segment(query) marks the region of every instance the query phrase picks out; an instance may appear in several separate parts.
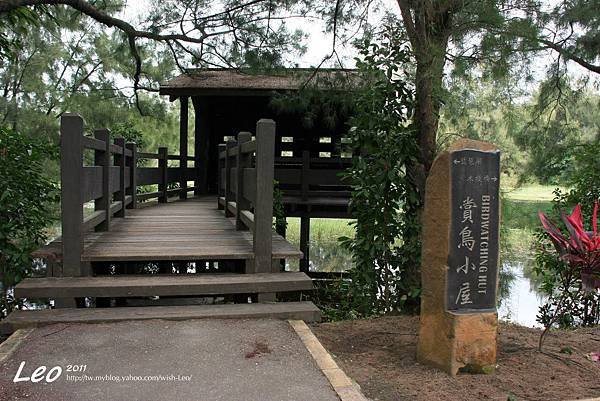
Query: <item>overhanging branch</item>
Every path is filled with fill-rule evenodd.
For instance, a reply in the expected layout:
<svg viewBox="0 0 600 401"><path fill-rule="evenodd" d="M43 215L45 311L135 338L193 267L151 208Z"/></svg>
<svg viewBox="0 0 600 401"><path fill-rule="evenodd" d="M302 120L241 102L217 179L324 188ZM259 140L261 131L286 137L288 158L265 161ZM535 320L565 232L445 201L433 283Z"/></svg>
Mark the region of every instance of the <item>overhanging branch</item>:
<svg viewBox="0 0 600 401"><path fill-rule="evenodd" d="M590 71L600 74L600 65L595 65L574 54L567 49L551 41L545 39L539 38L538 40L539 42L556 51L565 58L573 61Z"/></svg>

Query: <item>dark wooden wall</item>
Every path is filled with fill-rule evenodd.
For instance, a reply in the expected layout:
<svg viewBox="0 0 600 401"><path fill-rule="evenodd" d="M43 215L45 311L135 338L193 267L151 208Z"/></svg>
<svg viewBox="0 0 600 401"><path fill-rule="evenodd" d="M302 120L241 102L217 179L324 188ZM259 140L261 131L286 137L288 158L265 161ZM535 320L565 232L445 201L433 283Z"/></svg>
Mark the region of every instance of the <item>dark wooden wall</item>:
<svg viewBox="0 0 600 401"><path fill-rule="evenodd" d="M338 121L334 127L329 127L324 123L317 121L313 127L306 128L302 121L304 117L301 113L280 113L271 104L271 97L267 96L196 96L192 98L196 113L196 142L202 145L208 151L205 158L201 156L202 150L196 152L206 167L206 192L216 194L217 164L218 145L236 137L239 132L252 130L257 119L268 118L277 121L275 152L276 167L288 164L303 164L303 151L308 150L312 163L319 165L321 161L342 170L349 164L350 156L344 137L348 129L347 121Z"/></svg>

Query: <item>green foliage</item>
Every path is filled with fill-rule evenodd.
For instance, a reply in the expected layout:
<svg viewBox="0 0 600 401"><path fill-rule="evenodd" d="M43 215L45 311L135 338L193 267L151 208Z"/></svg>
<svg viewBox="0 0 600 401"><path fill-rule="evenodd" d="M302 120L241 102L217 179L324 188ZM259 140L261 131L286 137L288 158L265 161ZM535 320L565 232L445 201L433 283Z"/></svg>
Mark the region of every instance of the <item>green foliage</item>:
<svg viewBox="0 0 600 401"><path fill-rule="evenodd" d="M59 117L65 112L76 112L83 116L89 130L108 127L117 135L115 129L131 133L135 130L143 135L135 137L145 150L151 151L162 145L171 147L178 146L176 110L165 100L154 94L139 93L139 103L148 116L140 116L131 96L130 89L123 85L133 68L127 51L122 51L120 37L112 35L101 25L91 24L88 18L65 7L47 7L51 13L37 13L36 30L22 24L14 26L6 34L9 39L22 43L0 65L0 86L4 89L0 94L0 121L14 130L48 140L57 138ZM173 70L173 58L153 49L151 43L140 47L140 51L146 58L147 64L143 76L158 82L168 78ZM102 4L109 14L118 12L122 2L109 1ZM16 32L15 29L22 25L25 30Z"/></svg>
<svg viewBox="0 0 600 401"><path fill-rule="evenodd" d="M569 183L572 188L568 193L565 200L567 204L572 205L577 203L581 203L584 215L591 216L594 201L600 199L600 159L598 155L600 155L600 132L594 142L590 144L578 146L572 160L572 169L567 178Z"/></svg>
<svg viewBox="0 0 600 401"><path fill-rule="evenodd" d="M356 95L356 112L349 135L354 156L352 165L345 177L353 187L351 210L356 230L354 238L341 238L342 244L352 253L355 266L350 270L351 284L349 288L352 308L360 316L397 311L403 308L407 301L417 301L420 291L419 269L420 249L420 235L419 212L421 205L420 197L410 172L416 162L417 147L415 131L409 122L414 109L414 94L403 67L411 61L408 50L404 44L397 41L398 33L395 29L386 29L380 44L367 40L358 46L362 57L357 63L366 85Z"/></svg>
<svg viewBox="0 0 600 401"><path fill-rule="evenodd" d="M310 71L294 73L300 80L304 80L305 86L302 90L296 92L275 94L269 105L280 114L285 114L302 122L302 128L309 132L316 126L321 126L332 130L344 123L353 115L355 104L353 94L355 88L351 79L351 75L341 71L322 69L320 74L314 74Z"/></svg>
<svg viewBox="0 0 600 401"><path fill-rule="evenodd" d="M11 130L2 128L0 132L0 261L1 293L0 316L7 314L14 307L13 300L9 298L9 290L31 272L32 264L30 253L46 240L46 229L54 219L53 207L59 200L56 185L46 176L44 163L47 157L57 157L55 147L40 140L33 140Z"/></svg>
<svg viewBox="0 0 600 401"><path fill-rule="evenodd" d="M356 308L356 303L353 297L354 289L352 280L340 278L330 281L315 281L315 289L310 299L318 306L326 321L334 321L356 319L363 316Z"/></svg>
<svg viewBox="0 0 600 401"><path fill-rule="evenodd" d="M121 123L114 124L111 128L111 133L113 137L123 137L126 143L131 142L136 143L139 149L146 149L147 145L144 137L142 132L136 126L132 121L128 120L128 121Z"/></svg>
<svg viewBox="0 0 600 401"><path fill-rule="evenodd" d="M38 24L38 17L35 10L23 7L2 15L0 15L0 58L7 59L14 57L14 54L22 44L21 35L24 35L31 28L37 28Z"/></svg>
<svg viewBox="0 0 600 401"><path fill-rule="evenodd" d="M462 76L448 80L448 89L439 128L438 147L442 148L460 136L495 143L502 149L501 167L504 181L516 185L530 181L556 185L568 180L570 175L577 170L575 158L579 152L580 146L587 146L592 143L600 131L600 97L586 87L585 83L575 82L564 77L558 80L553 78L543 82L530 99L522 100L528 94L520 88L516 78L509 78L493 80Z"/></svg>
<svg viewBox="0 0 600 401"><path fill-rule="evenodd" d="M443 0L435 3L424 3L423 8L427 7L433 10L443 10L452 9L453 26L449 34L454 47L452 58L454 66L453 74L460 75L480 69L484 76L495 79L511 76L530 81L535 77L530 65L536 62L536 56L542 55L547 59L548 49L552 50L554 58L548 65L548 78L552 78L555 68L578 56L584 65L594 64L600 57L598 12L591 11L600 6L599 0L581 0L554 2L542 2L531 0L513 0L506 1L484 0L456 5L449 0Z"/></svg>
<svg viewBox="0 0 600 401"><path fill-rule="evenodd" d="M523 105L521 111L522 121L528 121L513 131L513 137L520 149L528 152L528 161L525 165L524 175L532 176L541 182L556 184L568 178L569 174L577 173L577 169L573 162L579 151L581 146L587 146L597 137L600 127L600 113L597 108L600 103L600 97L588 91L583 87L577 87L567 79L563 78L559 80L552 79L542 82L536 95L531 103Z"/></svg>
<svg viewBox="0 0 600 401"><path fill-rule="evenodd" d="M509 79L490 80L481 78L463 77L455 77L448 82L444 106L440 120L438 139L438 149L442 149L459 138L464 137L494 143L502 150L501 157L501 164L503 179L516 182L521 178L525 164L528 159L528 153L516 145L513 133L519 127L514 126L528 118L519 113L519 109L514 100L515 96L523 96L519 89L515 90L516 83Z"/></svg>
<svg viewBox="0 0 600 401"><path fill-rule="evenodd" d="M283 191L279 187L279 182L276 180L274 180L273 185L273 215L274 219L273 224L273 229L277 232L285 232L287 227L287 223L285 217L285 212L283 202Z"/></svg>
<svg viewBox="0 0 600 401"><path fill-rule="evenodd" d="M570 266L564 259L560 258L555 249L541 229L537 236L537 244L536 261L533 272L540 278L540 290L547 298L545 303L540 309L537 320L546 327L546 331L555 326L566 328L594 325L600 323L600 293L585 291L582 285L580 272ZM600 173L598 156L600 149L600 140L596 140L594 144L580 147L574 157L574 168L570 176L570 182L572 189L566 193L559 189L555 189L555 198L553 202L553 212L548 216L555 221L559 220L560 210L567 210L577 203L582 204L584 216L591 216L593 202L600 198Z"/></svg>

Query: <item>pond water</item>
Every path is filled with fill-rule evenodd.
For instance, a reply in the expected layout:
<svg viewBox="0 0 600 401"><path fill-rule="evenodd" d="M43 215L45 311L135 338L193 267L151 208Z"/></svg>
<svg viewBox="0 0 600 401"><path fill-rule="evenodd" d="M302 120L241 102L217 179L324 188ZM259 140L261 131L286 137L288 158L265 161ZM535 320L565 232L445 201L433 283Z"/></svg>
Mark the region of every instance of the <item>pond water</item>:
<svg viewBox="0 0 600 401"><path fill-rule="evenodd" d="M524 267L526 262L505 262L502 267L502 271L508 273L500 275L503 281L500 286L508 287L501 295L498 311L499 319L515 323L523 326L532 327L542 327L535 319L539 309L543 302L543 297L537 292L535 282L530 278L526 277Z"/></svg>
<svg viewBox="0 0 600 401"><path fill-rule="evenodd" d="M509 255L501 255L501 259L510 259L502 262L500 273L499 305L498 310L499 319L528 327L542 327L536 320L539 307L543 302L543 297L537 292L537 285L530 272L531 256L530 252L524 252L504 251L510 254L510 258L502 258ZM348 229L347 220L337 219L311 219L310 260L310 271L335 272L344 271L352 267L351 255L337 241L338 236L352 236L352 230ZM287 238L294 244L299 247L299 220L290 218L288 222ZM298 265L297 261L289 264L288 269L297 271Z"/></svg>

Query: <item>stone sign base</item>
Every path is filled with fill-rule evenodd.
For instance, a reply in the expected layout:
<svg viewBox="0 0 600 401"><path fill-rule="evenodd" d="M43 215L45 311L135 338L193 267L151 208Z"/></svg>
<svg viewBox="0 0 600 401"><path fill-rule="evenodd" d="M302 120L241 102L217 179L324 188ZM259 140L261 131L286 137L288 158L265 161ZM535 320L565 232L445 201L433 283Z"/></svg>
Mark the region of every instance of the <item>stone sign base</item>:
<svg viewBox="0 0 600 401"><path fill-rule="evenodd" d="M417 354L417 358L420 363L434 366L454 376L459 372L476 373L491 373L495 370L496 360L497 320L497 312L492 312L471 314L447 312L442 316L435 314L427 316L421 314L421 321Z"/></svg>
<svg viewBox="0 0 600 401"><path fill-rule="evenodd" d="M465 139L457 142L437 157L428 176L423 221L422 286L420 328L416 358L421 363L434 366L452 375L456 375L460 371L475 373L492 373L496 364L497 316L495 308L495 294L497 287L497 258L499 205L489 208L493 223L485 223L491 234L485 234L484 240L482 194L485 198L497 201L498 193L498 150L493 144ZM473 214L462 213L468 208L453 207L453 193L460 193L460 199L470 199L474 200ZM459 231L466 226L473 234L473 244L464 243L457 246L456 241L461 238ZM486 154L476 157L462 157L467 152L488 152L494 163L486 165ZM470 285L470 292L449 293L464 282ZM478 291L477 280L483 274L487 274L484 291ZM451 173L462 167L464 180L453 178ZM463 266L453 261L468 258ZM485 298L477 298L481 293L485 294ZM486 247L482 246L485 239Z"/></svg>

